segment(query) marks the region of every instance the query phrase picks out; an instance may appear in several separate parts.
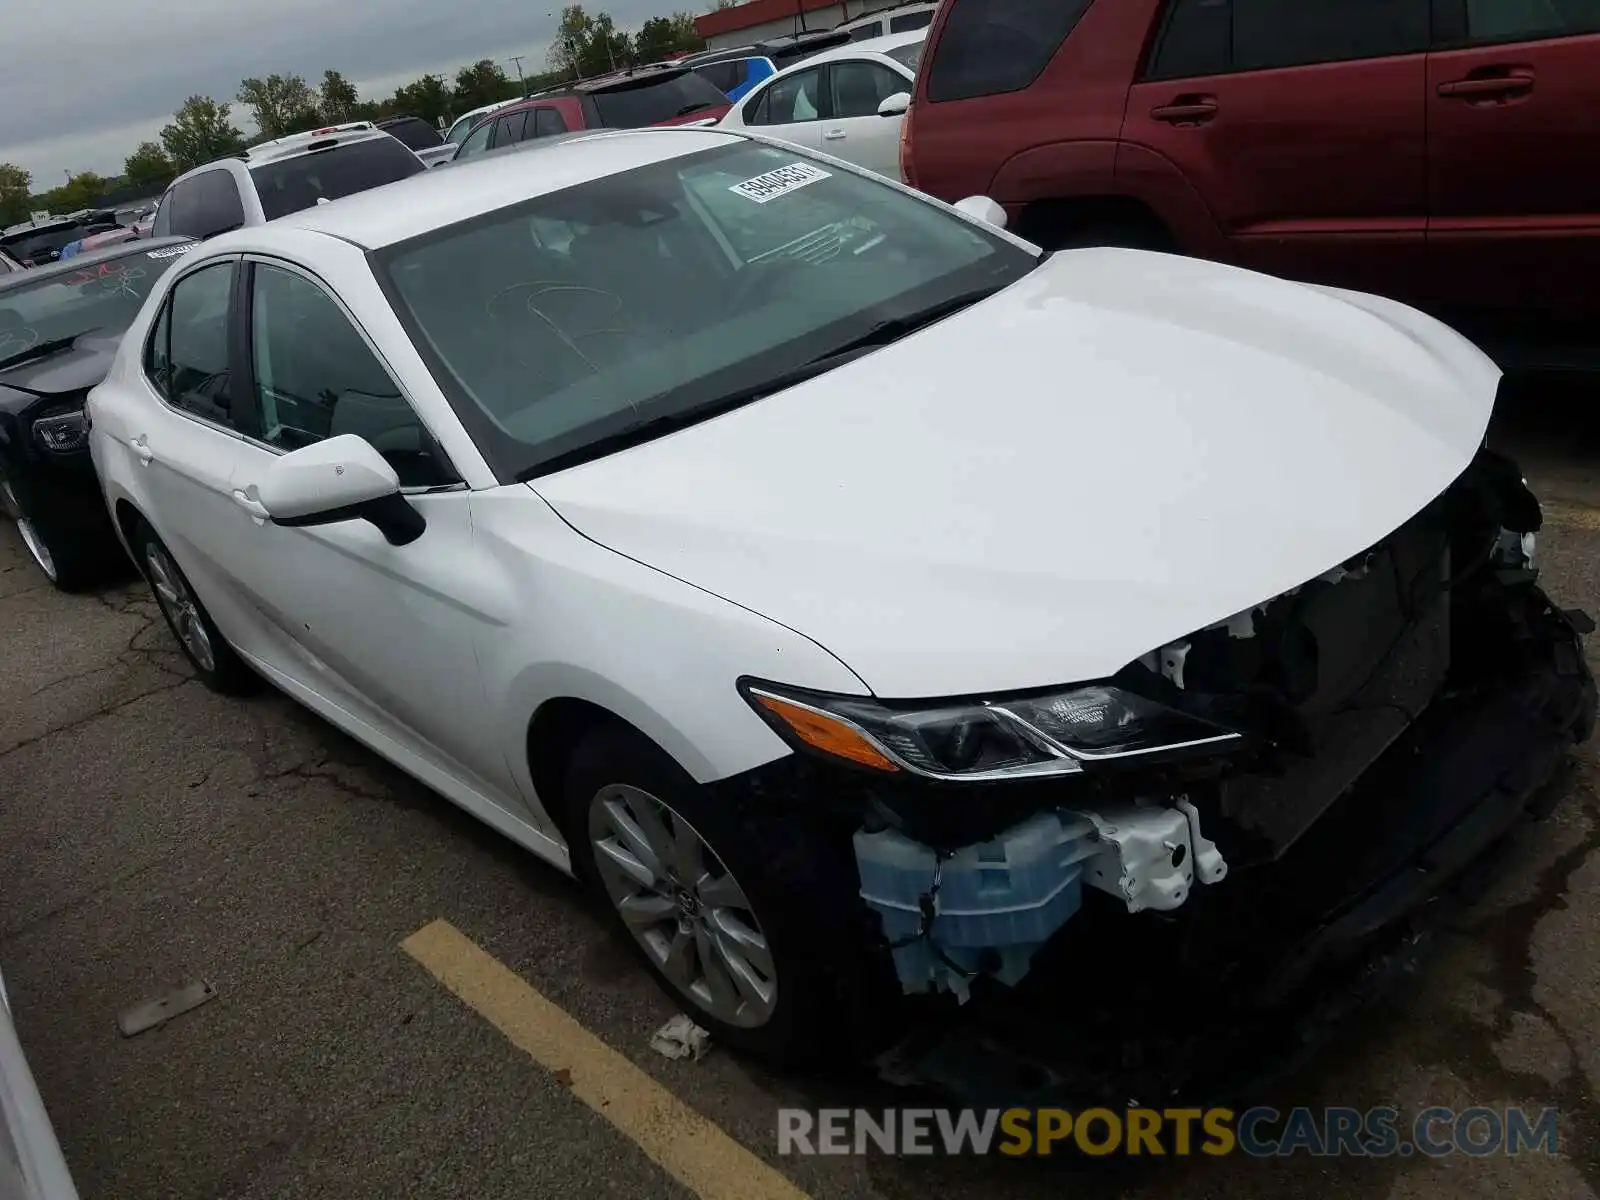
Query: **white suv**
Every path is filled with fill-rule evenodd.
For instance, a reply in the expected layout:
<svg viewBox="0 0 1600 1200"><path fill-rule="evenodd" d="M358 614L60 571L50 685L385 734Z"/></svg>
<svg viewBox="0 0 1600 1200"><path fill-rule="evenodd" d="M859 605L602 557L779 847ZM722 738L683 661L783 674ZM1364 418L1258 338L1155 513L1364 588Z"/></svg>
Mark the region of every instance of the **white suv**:
<svg viewBox="0 0 1600 1200"><path fill-rule="evenodd" d="M177 234L203 240L230 230L259 224L317 204L424 172L427 166L402 142L364 121L289 136L253 147L234 157L205 164L177 177L159 202L151 233L154 238Z"/></svg>

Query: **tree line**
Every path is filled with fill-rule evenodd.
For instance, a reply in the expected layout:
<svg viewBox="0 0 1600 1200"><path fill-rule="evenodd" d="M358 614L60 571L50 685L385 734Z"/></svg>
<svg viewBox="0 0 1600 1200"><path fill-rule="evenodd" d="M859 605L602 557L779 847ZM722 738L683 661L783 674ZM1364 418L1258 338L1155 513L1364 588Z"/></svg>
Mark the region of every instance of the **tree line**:
<svg viewBox="0 0 1600 1200"><path fill-rule="evenodd" d="M31 211L71 212L98 205L110 191L154 194L182 172L265 141L325 124L413 115L437 126L475 108L624 67L658 61L672 54L704 48L688 12L647 19L633 35L617 29L609 13L588 14L579 4L564 7L544 70L511 77L499 62L486 58L459 69L452 80L430 73L400 87L386 99L368 99L340 72L329 68L315 86L298 74L274 74L242 80L231 102L196 94L185 100L155 141L144 141L127 156L121 177L108 179L90 171L71 176L65 185L33 194L31 174L15 164L0 162L0 228L26 220ZM232 122L234 102L250 113L259 134L251 140Z"/></svg>

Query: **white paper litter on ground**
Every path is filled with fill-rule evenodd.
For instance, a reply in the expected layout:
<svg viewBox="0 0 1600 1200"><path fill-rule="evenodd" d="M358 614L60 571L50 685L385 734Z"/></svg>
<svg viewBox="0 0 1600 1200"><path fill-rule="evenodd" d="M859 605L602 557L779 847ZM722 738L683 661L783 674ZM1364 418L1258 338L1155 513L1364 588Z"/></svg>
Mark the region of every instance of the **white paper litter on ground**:
<svg viewBox="0 0 1600 1200"><path fill-rule="evenodd" d="M679 1059L690 1058L697 1061L703 1056L710 1044L709 1032L697 1025L685 1014L678 1014L671 1018L652 1036L650 1044L653 1049L669 1059Z"/></svg>

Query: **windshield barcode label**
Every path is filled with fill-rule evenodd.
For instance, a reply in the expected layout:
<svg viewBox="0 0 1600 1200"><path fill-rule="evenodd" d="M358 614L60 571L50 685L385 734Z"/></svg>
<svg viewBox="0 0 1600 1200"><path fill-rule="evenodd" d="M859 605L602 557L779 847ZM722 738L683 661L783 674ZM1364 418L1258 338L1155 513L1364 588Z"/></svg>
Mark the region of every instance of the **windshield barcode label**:
<svg viewBox="0 0 1600 1200"><path fill-rule="evenodd" d="M762 205L773 198L830 176L830 172L808 164L797 162L765 173L731 186L729 190Z"/></svg>

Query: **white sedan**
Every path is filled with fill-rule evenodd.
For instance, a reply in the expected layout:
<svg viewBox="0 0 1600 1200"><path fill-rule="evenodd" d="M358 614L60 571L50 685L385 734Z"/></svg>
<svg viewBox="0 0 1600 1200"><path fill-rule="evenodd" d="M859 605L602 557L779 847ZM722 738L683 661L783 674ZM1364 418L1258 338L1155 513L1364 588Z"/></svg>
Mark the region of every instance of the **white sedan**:
<svg viewBox="0 0 1600 1200"><path fill-rule="evenodd" d="M1510 750L1530 787L1593 718L1594 689L1571 626L1526 579L1534 514L1516 471L1480 451L1499 376L1491 361L1445 326L1391 301L1295 284L1197 260L1109 248L1044 254L1003 231L998 207L979 198L952 208L858 169L724 129L613 132L420 176L205 242L157 285L89 404L93 455L115 522L200 679L224 691L263 677L545 860L588 880L665 987L721 1040L779 1056L834 1041L846 1016L893 1011L901 991L978 995L1022 978L1036 950L1069 922L1123 922L1130 942L1152 927L1125 915L1276 878L1230 868L1271 861L1305 836L1324 866L1347 861L1316 822L1390 744L1406 763L1461 762L1446 734L1484 739L1517 672L1539 676L1539 742ZM1464 646L1439 642L1440 605L1453 603Z"/></svg>
<svg viewBox="0 0 1600 1200"><path fill-rule="evenodd" d="M850 43L816 55L774 75L743 98L719 121L719 127L751 130L811 150L821 151L891 178L900 179L900 131L911 100L927 28Z"/></svg>

